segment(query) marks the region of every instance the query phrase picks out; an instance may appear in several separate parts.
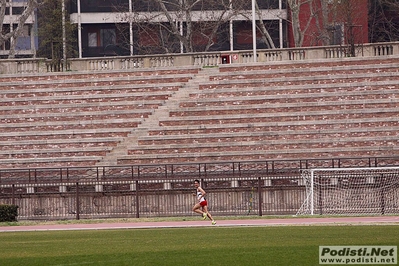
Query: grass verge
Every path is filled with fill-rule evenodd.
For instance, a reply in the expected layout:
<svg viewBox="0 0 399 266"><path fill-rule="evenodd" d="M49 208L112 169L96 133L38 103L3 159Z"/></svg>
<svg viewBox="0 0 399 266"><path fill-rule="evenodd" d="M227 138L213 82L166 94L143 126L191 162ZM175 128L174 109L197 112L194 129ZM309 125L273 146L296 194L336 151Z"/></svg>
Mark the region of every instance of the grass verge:
<svg viewBox="0 0 399 266"><path fill-rule="evenodd" d="M399 226L393 225L378 226L370 225L360 226L309 226L257 227L216 227L144 229L102 230L25 232L12 232L0 233L0 265L41 265L185 265L314 265L318 265L318 245L398 245Z"/></svg>

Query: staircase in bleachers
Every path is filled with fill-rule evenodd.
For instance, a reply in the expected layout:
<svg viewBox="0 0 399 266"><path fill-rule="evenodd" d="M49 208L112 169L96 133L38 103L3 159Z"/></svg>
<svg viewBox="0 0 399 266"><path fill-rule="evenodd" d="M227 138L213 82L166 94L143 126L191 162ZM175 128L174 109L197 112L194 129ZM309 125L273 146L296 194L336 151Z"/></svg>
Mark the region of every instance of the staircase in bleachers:
<svg viewBox="0 0 399 266"><path fill-rule="evenodd" d="M119 157L118 164L156 164L167 163L233 161L294 159L399 156L398 142L399 116L399 62L398 58L362 59L351 59L294 63L290 64L284 63L221 66L219 73L211 73L207 82L200 80L197 90L192 89L188 98L180 98L178 107L168 109L169 116L159 120L158 126L149 128L148 134L139 136L136 144L128 147L128 155Z"/></svg>
<svg viewBox="0 0 399 266"><path fill-rule="evenodd" d="M122 141L141 123L157 109L164 104L171 95L191 79L194 74L198 72L198 68L185 68L183 69L166 69L100 73L74 73L52 74L40 76L6 76L0 77L0 115L1 119L0 128L0 168L17 168L87 166L93 165L100 161Z"/></svg>

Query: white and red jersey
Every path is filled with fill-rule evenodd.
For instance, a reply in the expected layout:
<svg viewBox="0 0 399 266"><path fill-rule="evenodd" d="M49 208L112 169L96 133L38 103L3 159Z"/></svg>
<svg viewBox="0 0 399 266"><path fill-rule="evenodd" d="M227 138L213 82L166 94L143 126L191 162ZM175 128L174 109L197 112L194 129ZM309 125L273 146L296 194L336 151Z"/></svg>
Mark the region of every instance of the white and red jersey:
<svg viewBox="0 0 399 266"><path fill-rule="evenodd" d="M206 200L205 197L201 197L203 196L201 191L198 187L197 189L197 198L199 202L202 202Z"/></svg>

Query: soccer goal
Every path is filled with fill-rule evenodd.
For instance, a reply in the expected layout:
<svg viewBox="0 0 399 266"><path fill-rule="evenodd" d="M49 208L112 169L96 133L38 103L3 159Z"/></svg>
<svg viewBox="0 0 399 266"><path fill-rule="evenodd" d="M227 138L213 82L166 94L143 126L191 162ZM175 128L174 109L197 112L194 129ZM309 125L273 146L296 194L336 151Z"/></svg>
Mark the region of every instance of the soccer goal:
<svg viewBox="0 0 399 266"><path fill-rule="evenodd" d="M303 169L301 174L306 187L306 198L296 215L312 215L316 214L323 215L344 215L395 214L399 213L399 167L377 167L373 168L341 168L319 169Z"/></svg>

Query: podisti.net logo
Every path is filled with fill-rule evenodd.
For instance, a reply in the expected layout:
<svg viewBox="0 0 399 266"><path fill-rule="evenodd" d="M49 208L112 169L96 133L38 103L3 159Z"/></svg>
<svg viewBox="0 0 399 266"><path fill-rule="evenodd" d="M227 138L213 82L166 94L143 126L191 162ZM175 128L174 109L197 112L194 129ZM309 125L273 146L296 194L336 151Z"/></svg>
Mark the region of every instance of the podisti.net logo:
<svg viewBox="0 0 399 266"><path fill-rule="evenodd" d="M373 265L377 264L384 265L397 265L397 246L319 246L319 264L343 264L347 265L358 264L368 264Z"/></svg>

